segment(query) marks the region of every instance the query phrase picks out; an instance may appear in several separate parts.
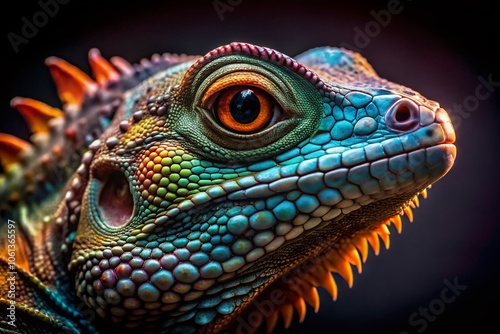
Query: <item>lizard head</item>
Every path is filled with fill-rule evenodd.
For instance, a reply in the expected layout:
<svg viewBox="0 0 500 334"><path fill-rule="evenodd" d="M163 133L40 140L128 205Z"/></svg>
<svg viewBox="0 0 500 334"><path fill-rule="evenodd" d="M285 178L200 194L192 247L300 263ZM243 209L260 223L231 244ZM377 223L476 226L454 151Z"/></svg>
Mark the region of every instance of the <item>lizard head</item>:
<svg viewBox="0 0 500 334"><path fill-rule="evenodd" d="M265 317L271 330L281 313L288 324L295 308L303 319L306 302L318 308L316 286L324 286L336 297L336 288L330 272L337 272L352 284L351 264L359 268L366 258L368 241L378 253L379 236L388 243L387 227L392 221L399 229L401 212L410 213L418 195L448 172L455 159L454 130L444 109L410 89L380 78L360 55L346 50L331 48L313 49L293 59L276 51L243 43L234 43L216 49L204 56L160 71L125 92L108 129L93 143L82 161L81 173L71 182L83 184L78 207L78 226L74 238L69 266L74 274L77 295L104 318L127 327L154 327L190 331L203 326L218 331L237 325L253 331Z"/></svg>

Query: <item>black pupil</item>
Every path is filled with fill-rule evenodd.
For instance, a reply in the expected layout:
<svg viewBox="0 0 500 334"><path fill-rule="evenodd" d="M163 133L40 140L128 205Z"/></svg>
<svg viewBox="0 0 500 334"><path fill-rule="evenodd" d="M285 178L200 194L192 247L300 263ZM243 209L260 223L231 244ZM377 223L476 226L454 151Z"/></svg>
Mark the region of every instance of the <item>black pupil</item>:
<svg viewBox="0 0 500 334"><path fill-rule="evenodd" d="M251 89L245 89L240 92L233 97L230 102L230 110L231 114L236 121L242 124L247 124L252 122L256 119L259 114L260 110L260 102L258 98L255 94Z"/></svg>

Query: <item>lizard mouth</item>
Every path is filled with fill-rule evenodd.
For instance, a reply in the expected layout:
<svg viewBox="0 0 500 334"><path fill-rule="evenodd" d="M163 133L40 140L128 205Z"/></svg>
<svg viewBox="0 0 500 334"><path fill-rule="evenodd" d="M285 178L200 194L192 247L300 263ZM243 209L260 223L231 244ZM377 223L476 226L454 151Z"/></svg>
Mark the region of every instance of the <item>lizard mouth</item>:
<svg viewBox="0 0 500 334"><path fill-rule="evenodd" d="M445 143L439 145L417 150L413 154L423 154L424 159L413 162L413 167L409 168L415 179L420 179L420 186L414 183L387 187L386 192L392 193L371 202L367 202L360 206L354 205L356 209L349 211L348 207L345 215L341 215L332 220L325 220L309 233L304 233L304 238L293 240L294 246L285 244L276 257L272 254L261 262L271 264L282 259L284 253L291 259L301 257L292 251L288 253L287 249L299 248L303 254L298 265L289 266L290 270L268 285L257 299L238 315L240 321L236 330L247 329L255 325L254 330L264 323L269 333L275 328L280 317L286 329L291 325L295 312L301 322L305 319L307 304L318 312L320 302L317 288L323 287L336 301L338 290L334 275L338 275L346 281L349 287L353 287L354 277L353 269L362 272L362 264L366 262L370 246L376 256L384 245L388 250L390 244L390 228L393 224L398 233L402 232L403 221L401 217L406 215L409 221L413 221L413 210L419 206L420 197L426 198L429 186L447 173L453 165L456 155L456 148L453 144ZM396 197L392 189L398 189L402 186L402 193ZM280 302L271 304L279 291ZM388 213L381 213L380 207L391 208ZM281 260L281 267L287 267L285 261ZM339 236L338 230L345 230ZM264 304L269 306L265 309L261 308ZM393 157L402 159L400 154ZM228 320L221 319L221 324ZM388 186L393 182L388 180Z"/></svg>

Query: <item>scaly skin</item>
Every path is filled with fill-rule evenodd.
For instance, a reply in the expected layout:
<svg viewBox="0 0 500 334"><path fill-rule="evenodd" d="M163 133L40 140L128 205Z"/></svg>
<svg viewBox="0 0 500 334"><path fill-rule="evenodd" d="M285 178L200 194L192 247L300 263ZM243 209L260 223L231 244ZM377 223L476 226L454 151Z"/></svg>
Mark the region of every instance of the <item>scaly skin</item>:
<svg viewBox="0 0 500 334"><path fill-rule="evenodd" d="M89 55L96 82L60 59L52 58L47 61L64 105L64 121L60 111L27 99L17 98L13 103L43 136L36 148L7 136L0 138L4 160L9 161L0 193L4 215L16 222L17 266L9 268L7 239L0 272L4 281L17 270L16 326L22 332L94 333L120 327L147 332L219 332L227 330L256 331L263 324L271 332L281 314L288 327L295 309L302 321L307 303L317 309L319 304L316 287L323 286L336 298L337 290L331 273L339 273L352 286L352 264L361 272L361 263L366 260L369 243L378 254L381 238L388 248L389 226L392 222L400 232L403 211L412 218L411 208L418 204L417 196L448 172L455 160L454 130L445 111L413 90L380 78L361 55L338 48L312 49L292 59L274 50L235 42L200 57L165 55L133 67L118 57L108 63L93 49ZM9 306L8 285L2 285L0 299L2 312ZM6 313L0 313L2 331L13 330ZM36 172L44 177L37 181L28 177ZM17 154L25 157L16 163Z"/></svg>

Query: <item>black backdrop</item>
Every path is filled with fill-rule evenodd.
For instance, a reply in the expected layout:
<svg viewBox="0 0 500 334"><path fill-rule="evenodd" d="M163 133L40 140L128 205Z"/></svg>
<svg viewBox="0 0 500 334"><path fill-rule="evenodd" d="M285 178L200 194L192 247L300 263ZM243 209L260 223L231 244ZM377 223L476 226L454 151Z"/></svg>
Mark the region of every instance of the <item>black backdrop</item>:
<svg viewBox="0 0 500 334"><path fill-rule="evenodd" d="M286 333L313 331L321 333L442 333L469 327L485 333L487 326L497 327L500 293L497 277L500 273L500 231L497 206L500 191L498 153L499 100L500 74L494 48L498 41L498 15L484 0L443 2L400 0L370 1L326 1L310 0L306 2L232 0L184 1L142 1L129 4L124 1L110 1L105 4L97 1L60 0L58 8L51 6L49 15L40 14L44 5L55 0L17 2L2 9L3 38L0 131L28 138L29 132L22 118L8 106L13 96L32 97L59 107L54 87L43 63L46 56L57 55L88 71L86 56L89 48L98 47L105 57L119 55L133 63L156 52L203 54L218 46L234 41L244 41L271 47L292 56L312 47L326 45L351 47L360 50L381 76L415 89L453 113L457 132L458 157L455 166L447 176L436 184L415 214L415 223L405 223L402 235L393 234L390 251L382 250L378 257L370 255L361 275L355 274L354 287L350 289L339 279L339 299L335 302L321 289L321 309L316 315L310 307L305 322L297 326L297 319ZM23 28L26 22L37 23L36 31ZM448 286L455 284L462 286L454 295Z"/></svg>

